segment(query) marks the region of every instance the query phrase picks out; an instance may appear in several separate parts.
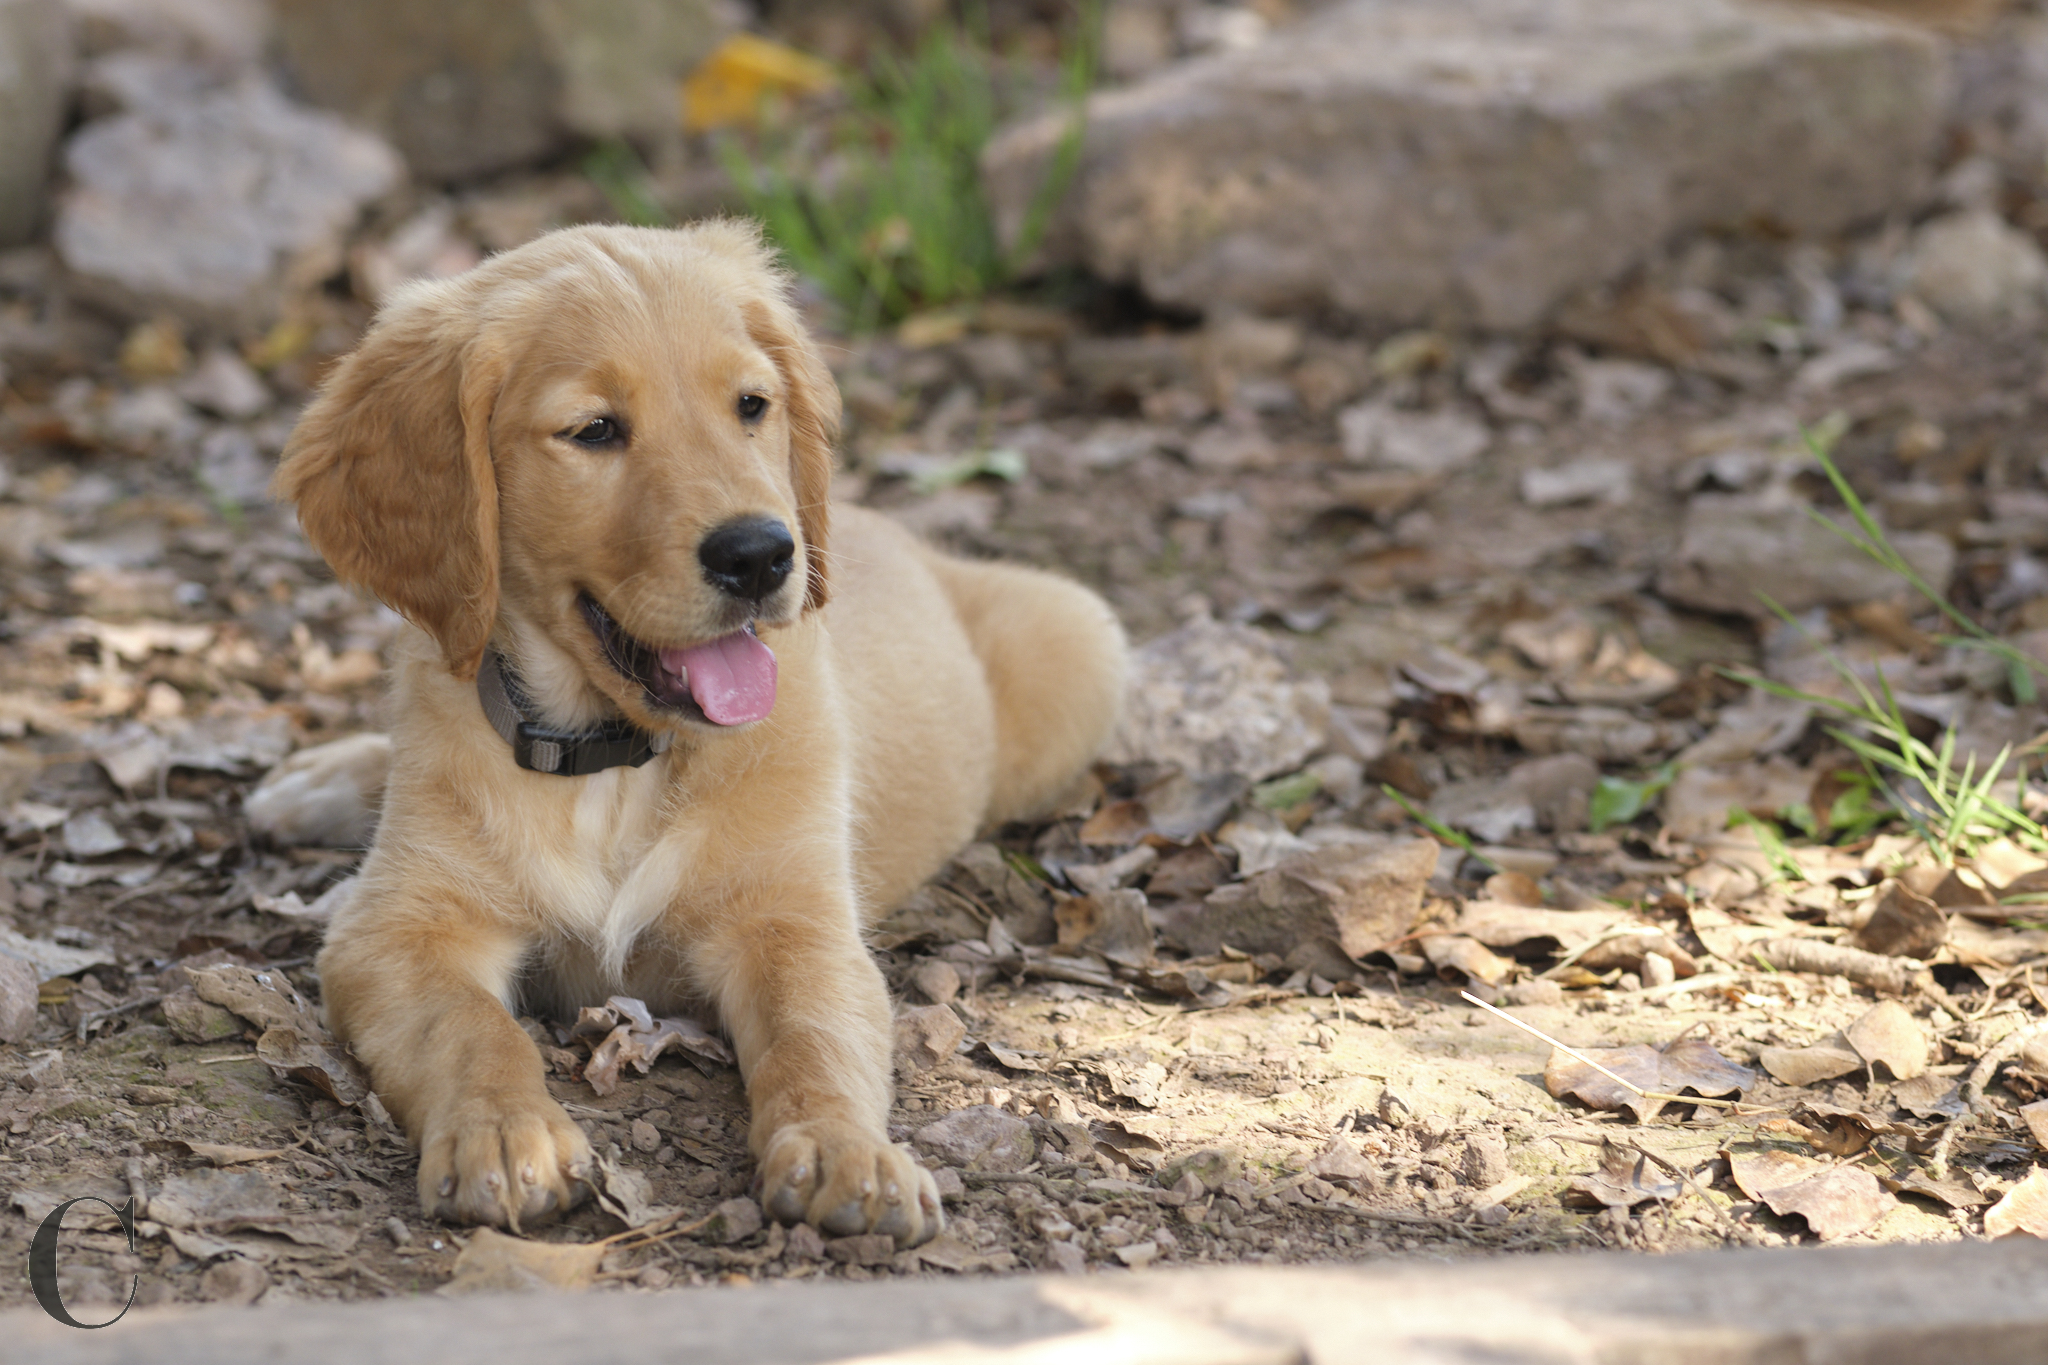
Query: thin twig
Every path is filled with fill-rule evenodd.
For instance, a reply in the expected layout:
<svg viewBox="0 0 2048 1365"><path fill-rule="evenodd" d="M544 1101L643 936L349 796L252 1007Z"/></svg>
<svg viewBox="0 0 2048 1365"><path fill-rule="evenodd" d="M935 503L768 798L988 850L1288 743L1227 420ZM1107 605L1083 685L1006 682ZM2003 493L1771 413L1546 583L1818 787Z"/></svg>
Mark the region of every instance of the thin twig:
<svg viewBox="0 0 2048 1365"><path fill-rule="evenodd" d="M160 1004L164 997L160 994L147 996L104 1010L82 1015L76 1029L76 1040L82 1043L86 1041L90 1030L98 1024L127 1013Z"/></svg>
<svg viewBox="0 0 2048 1365"><path fill-rule="evenodd" d="M2027 1044L2048 1031L2048 1019L2016 1030L1986 1052L1977 1062L1965 1080L1959 1093L1965 1111L1945 1122L1929 1161L1930 1174L1937 1180L1946 1180L1948 1159L1961 1125L1977 1116L1983 1106L1983 1092L1995 1075L1998 1068L2025 1048Z"/></svg>

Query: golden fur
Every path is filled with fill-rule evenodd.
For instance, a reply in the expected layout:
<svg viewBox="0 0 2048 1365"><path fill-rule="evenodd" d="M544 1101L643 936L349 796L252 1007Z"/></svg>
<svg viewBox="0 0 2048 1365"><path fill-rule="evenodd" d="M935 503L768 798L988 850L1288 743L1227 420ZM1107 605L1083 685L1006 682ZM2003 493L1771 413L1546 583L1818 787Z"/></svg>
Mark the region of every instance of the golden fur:
<svg viewBox="0 0 2048 1365"><path fill-rule="evenodd" d="M430 1214L515 1227L575 1202L592 1154L583 1134L545 1090L540 1056L511 1013L522 1004L560 1011L625 992L661 1010L712 1011L732 1038L753 1103L750 1139L768 1212L842 1234L881 1230L911 1245L942 1224L932 1178L884 1134L891 1079L891 1005L861 938L862 919L913 889L981 825L1042 810L1077 777L1106 737L1122 690L1124 638L1100 598L1042 572L942 557L875 513L826 506L838 394L752 227L722 221L680 231L591 227L553 233L452 280L405 289L328 379L291 438L277 483L338 575L373 592L414 622L395 651L392 762L376 841L318 959L328 1019L420 1149L419 1191ZM724 729L661 707L607 661L575 601L587 592L637 639L681 648L737 629L734 600L709 585L696 557L703 536L738 517L780 519L797 541L794 573L749 614L779 663L778 699L766 719ZM669 752L646 764L572 778L524 771L482 713L472 679L491 644L514 664L547 721L572 728L619 716L675 736ZM564 435L605 414L625 422L625 448L592 451ZM734 415L742 394L768 400L756 423Z"/></svg>

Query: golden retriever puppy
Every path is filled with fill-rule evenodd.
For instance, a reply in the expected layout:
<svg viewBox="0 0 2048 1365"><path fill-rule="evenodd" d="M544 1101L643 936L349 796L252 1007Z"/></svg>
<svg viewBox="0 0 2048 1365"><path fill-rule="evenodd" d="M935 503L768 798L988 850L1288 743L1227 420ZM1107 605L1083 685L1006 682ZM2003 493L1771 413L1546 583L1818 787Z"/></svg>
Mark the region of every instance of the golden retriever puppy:
<svg viewBox="0 0 2048 1365"><path fill-rule="evenodd" d="M406 288L327 379L290 439L277 484L338 576L375 594L411 621L394 657L390 765L379 827L352 900L334 919L318 962L329 1024L367 1065L377 1091L420 1148L419 1195L431 1215L517 1227L578 1200L593 1153L544 1085L542 1059L513 1016L521 1006L563 1012L618 992L716 1017L732 1039L748 1089L761 1199L772 1216L840 1235L877 1231L915 1245L943 1224L934 1181L885 1135L892 1072L891 1004L862 939L863 917L905 895L985 824L1029 815L1061 797L1108 736L1123 689L1125 640L1104 602L1043 572L942 557L875 513L826 505L839 397L753 227L716 221L679 231L587 226L553 233L450 280Z"/></svg>

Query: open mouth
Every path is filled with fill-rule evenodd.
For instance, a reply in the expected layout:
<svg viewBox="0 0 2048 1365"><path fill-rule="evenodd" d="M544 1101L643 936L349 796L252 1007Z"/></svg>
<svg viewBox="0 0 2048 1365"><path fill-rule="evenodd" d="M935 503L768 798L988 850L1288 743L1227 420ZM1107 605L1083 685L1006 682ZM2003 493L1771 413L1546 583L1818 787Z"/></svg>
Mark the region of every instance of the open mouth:
<svg viewBox="0 0 2048 1365"><path fill-rule="evenodd" d="M756 637L752 624L698 645L662 648L643 642L626 632L589 593L582 593L577 601L608 662L623 676L641 687L649 706L721 726L736 726L765 718L774 706L778 673L773 653Z"/></svg>

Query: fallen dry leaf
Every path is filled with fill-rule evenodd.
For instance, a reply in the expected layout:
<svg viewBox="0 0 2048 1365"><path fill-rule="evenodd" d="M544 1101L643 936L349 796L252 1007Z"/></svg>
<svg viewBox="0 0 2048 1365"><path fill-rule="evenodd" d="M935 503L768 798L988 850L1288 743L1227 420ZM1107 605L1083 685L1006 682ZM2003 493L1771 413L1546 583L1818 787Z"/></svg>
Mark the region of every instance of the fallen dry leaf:
<svg viewBox="0 0 2048 1365"><path fill-rule="evenodd" d="M1822 1241L1831 1241L1863 1231L1878 1222L1895 1204L1895 1198L1887 1195L1871 1172L1855 1167L1839 1167L1787 1186L1765 1192L1762 1200L1781 1216L1799 1214Z"/></svg>
<svg viewBox="0 0 2048 1365"><path fill-rule="evenodd" d="M219 1167L274 1159L293 1154L293 1148L258 1148L208 1143L181 1139L169 1139L164 1142L164 1148L179 1154L200 1158L212 1166Z"/></svg>
<svg viewBox="0 0 2048 1365"><path fill-rule="evenodd" d="M1594 1172L1573 1178L1567 1190L1567 1201L1583 1206L1591 1204L1625 1209L1650 1200L1665 1202L1676 1198L1684 1191L1681 1182L1662 1178L1660 1171L1648 1157L1639 1152L1612 1142L1603 1142L1599 1166Z"/></svg>
<svg viewBox="0 0 2048 1365"><path fill-rule="evenodd" d="M484 1292L522 1292L548 1288L578 1290L591 1286L610 1244L602 1242L576 1244L538 1242L503 1234L487 1227L475 1230L456 1261L452 1278L437 1291L445 1296Z"/></svg>
<svg viewBox="0 0 2048 1365"><path fill-rule="evenodd" d="M1934 902L1920 895L1896 879L1885 882L1872 905L1869 917L1849 941L1857 949L1882 955L1925 960L1932 957L1949 935L1948 918Z"/></svg>
<svg viewBox="0 0 2048 1365"><path fill-rule="evenodd" d="M2048 1100L2041 1100L2022 1106L2019 1112L2037 1148L2048 1152Z"/></svg>
<svg viewBox="0 0 2048 1365"><path fill-rule="evenodd" d="M600 1155L595 1164L597 1178L592 1186L599 1204L631 1230L672 1219L679 1211L676 1207L654 1204L651 1184L645 1175L636 1170L620 1166Z"/></svg>
<svg viewBox="0 0 2048 1365"><path fill-rule="evenodd" d="M306 1036L318 1036L322 1030L314 1010L279 971L256 971L237 964L218 964L187 969L188 982L200 999L226 1009L260 1029L291 1027Z"/></svg>
<svg viewBox="0 0 2048 1365"><path fill-rule="evenodd" d="M355 1106L369 1094L368 1075L360 1065L337 1045L324 1041L324 1034L310 1036L293 1027L277 1026L266 1029L255 1045L258 1058L279 1074L292 1077L312 1085L341 1105Z"/></svg>
<svg viewBox="0 0 2048 1365"><path fill-rule="evenodd" d="M1897 1081L1911 1080L1925 1073L1929 1063L1929 1044L1926 1032L1902 1003L1886 999L1868 1010L1844 1031L1845 1039L1863 1061L1874 1066L1883 1065Z"/></svg>
<svg viewBox="0 0 2048 1365"><path fill-rule="evenodd" d="M1985 1214L1984 1229L1988 1237L1997 1238L2021 1231L2038 1238L2048 1238L2048 1169L2036 1167L2018 1184L2011 1189Z"/></svg>
<svg viewBox="0 0 2048 1365"><path fill-rule="evenodd" d="M1457 934L1431 934L1421 939L1420 945L1430 964L1438 969L1440 975L1456 973L1445 978L1457 985L1467 981L1478 981L1490 986L1504 982L1514 969L1513 963L1496 955L1476 940Z"/></svg>
<svg viewBox="0 0 2048 1365"><path fill-rule="evenodd" d="M1149 964L1154 956L1154 931L1146 912L1147 894L1134 889L1116 889L1093 895L1073 897L1057 904L1054 913L1059 947L1089 950L1118 965L1135 968Z"/></svg>
<svg viewBox="0 0 2048 1365"><path fill-rule="evenodd" d="M1759 1062L1776 1080L1791 1086L1805 1086L1864 1070L1866 1062L1848 1043L1844 1034L1839 1031L1823 1041L1804 1048L1766 1047L1759 1052Z"/></svg>
<svg viewBox="0 0 2048 1365"><path fill-rule="evenodd" d="M1836 1240L1871 1227L1896 1204L1870 1172L1851 1166L1831 1167L1816 1159L1773 1148L1753 1152L1729 1153L1732 1178L1748 1197L1761 1201L1781 1216L1800 1215L1822 1241Z"/></svg>
<svg viewBox="0 0 2048 1365"><path fill-rule="evenodd" d="M1934 1199L1951 1208L1972 1208L1991 1202L1991 1197L1957 1179L1935 1180L1917 1170L1898 1176L1880 1176L1879 1181L1884 1188L1896 1194L1918 1195Z"/></svg>
<svg viewBox="0 0 2048 1365"><path fill-rule="evenodd" d="M1687 1090L1707 1098L1723 1098L1753 1086L1757 1077L1751 1069L1731 1063L1707 1042L1695 1039L1676 1042L1662 1052L1644 1043L1618 1049L1581 1049L1583 1055L1645 1091L1681 1095ZM1545 1087L1554 1098L1574 1097L1594 1109L1610 1112L1628 1110L1642 1123L1659 1112L1670 1101L1646 1098L1562 1051L1554 1050L1545 1067Z"/></svg>
<svg viewBox="0 0 2048 1365"><path fill-rule="evenodd" d="M1949 1077L1926 1073L1893 1086L1891 1096L1893 1103L1919 1118L1938 1118L1955 1117L1965 1112L1957 1082Z"/></svg>
<svg viewBox="0 0 2048 1365"><path fill-rule="evenodd" d="M613 996L602 1006L583 1007L571 1032L577 1038L601 1037L585 1067L585 1078L600 1097L616 1090L621 1067L629 1063L645 1076L659 1056L673 1046L682 1049L707 1074L716 1066L733 1066L736 1060L729 1046L690 1019L652 1017L645 1003L631 997Z"/></svg>

